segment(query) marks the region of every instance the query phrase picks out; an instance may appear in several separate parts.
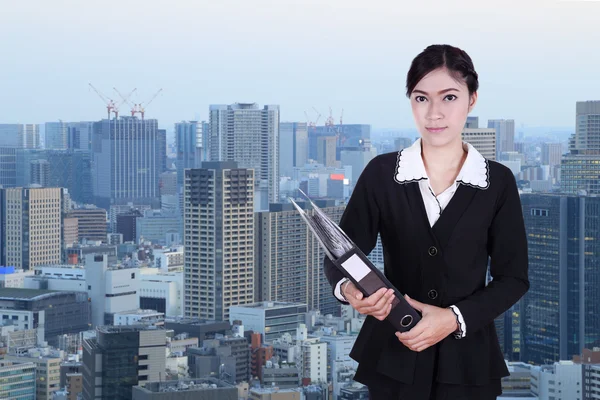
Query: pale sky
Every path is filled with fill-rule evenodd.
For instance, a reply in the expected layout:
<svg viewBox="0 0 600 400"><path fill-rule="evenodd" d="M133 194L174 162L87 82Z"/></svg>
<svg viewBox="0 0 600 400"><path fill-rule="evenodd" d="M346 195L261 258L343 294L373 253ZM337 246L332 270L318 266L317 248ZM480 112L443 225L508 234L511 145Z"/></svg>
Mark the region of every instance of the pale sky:
<svg viewBox="0 0 600 400"><path fill-rule="evenodd" d="M26 1L0 0L0 123L41 123L61 119L65 121L98 120L106 116L103 103L88 86L88 82L117 100L113 87L125 93L137 87L136 101L145 101L160 88L164 90L147 109L146 118L158 118L160 127L172 130L174 121L207 118L209 104L244 102L281 105L281 121L305 121L304 110L314 117L313 106L326 117L331 106L336 121L344 108L344 123L367 123L376 128L413 128L413 120L404 91L405 77L412 59L430 43L446 43L458 46L470 53L480 78L479 101L473 113L484 123L489 118L514 118L517 125L574 127L576 101L600 99L600 1L488 1L226 0L164 1L144 0L96 1L36 0Z"/></svg>

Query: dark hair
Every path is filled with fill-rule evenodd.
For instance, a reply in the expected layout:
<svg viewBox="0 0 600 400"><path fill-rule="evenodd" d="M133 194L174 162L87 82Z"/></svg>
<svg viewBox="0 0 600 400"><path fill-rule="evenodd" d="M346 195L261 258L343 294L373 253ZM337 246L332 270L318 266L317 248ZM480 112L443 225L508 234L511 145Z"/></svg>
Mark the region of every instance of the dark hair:
<svg viewBox="0 0 600 400"><path fill-rule="evenodd" d="M442 45L429 45L425 50L415 57L407 74L406 83L406 94L408 98L420 80L429 73L439 68L446 68L455 79L463 79L466 83L470 95L477 91L479 86L477 73L476 73L470 56L463 50L446 44Z"/></svg>

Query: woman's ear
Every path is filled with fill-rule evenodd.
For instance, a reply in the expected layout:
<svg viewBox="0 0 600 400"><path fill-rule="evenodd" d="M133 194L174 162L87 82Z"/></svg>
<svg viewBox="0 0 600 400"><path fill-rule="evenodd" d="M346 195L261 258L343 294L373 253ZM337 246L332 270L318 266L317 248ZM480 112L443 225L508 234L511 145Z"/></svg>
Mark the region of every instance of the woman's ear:
<svg viewBox="0 0 600 400"><path fill-rule="evenodd" d="M470 97L469 104L468 113L470 113L476 104L478 95L477 92L474 92Z"/></svg>

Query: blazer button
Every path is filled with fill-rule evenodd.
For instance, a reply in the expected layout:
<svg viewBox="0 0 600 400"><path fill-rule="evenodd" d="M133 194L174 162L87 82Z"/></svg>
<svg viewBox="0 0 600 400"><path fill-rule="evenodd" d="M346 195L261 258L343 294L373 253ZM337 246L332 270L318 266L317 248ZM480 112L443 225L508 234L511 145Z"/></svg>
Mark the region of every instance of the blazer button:
<svg viewBox="0 0 600 400"><path fill-rule="evenodd" d="M434 256L436 256L438 252L437 248L433 246L431 246L428 250L428 254L433 257Z"/></svg>
<svg viewBox="0 0 600 400"><path fill-rule="evenodd" d="M428 292L428 297L433 300L437 298L438 294L439 293L435 290L433 289Z"/></svg>

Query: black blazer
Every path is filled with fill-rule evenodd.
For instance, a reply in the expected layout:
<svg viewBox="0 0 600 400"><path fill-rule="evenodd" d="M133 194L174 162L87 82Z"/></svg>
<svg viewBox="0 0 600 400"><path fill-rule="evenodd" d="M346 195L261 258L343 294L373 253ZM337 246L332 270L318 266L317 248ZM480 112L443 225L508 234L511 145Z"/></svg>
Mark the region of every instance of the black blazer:
<svg viewBox="0 0 600 400"><path fill-rule="evenodd" d="M529 288L527 243L521 205L515 179L511 171L499 163L487 161L488 187L484 190L462 183L433 227L429 223L417 181L398 182L394 179L398 153L387 153L376 157L368 164L358 180L339 225L366 255L374 248L379 232L383 246L385 275L400 291L421 302L441 307L456 305L463 315L466 325L466 337L458 339L450 335L436 345L418 353L407 348L397 339L390 323L367 316L350 356L360 364L355 380L370 385L376 382L399 382L406 385L417 384L416 379L432 382L467 385L485 385L509 374L500 347L493 321L521 298ZM325 273L332 287L344 276L326 257L324 264ZM492 281L486 287L487 257L491 257Z"/></svg>

